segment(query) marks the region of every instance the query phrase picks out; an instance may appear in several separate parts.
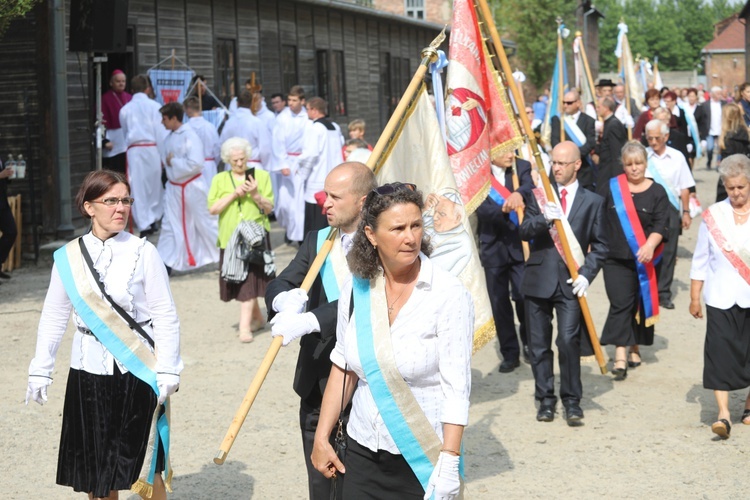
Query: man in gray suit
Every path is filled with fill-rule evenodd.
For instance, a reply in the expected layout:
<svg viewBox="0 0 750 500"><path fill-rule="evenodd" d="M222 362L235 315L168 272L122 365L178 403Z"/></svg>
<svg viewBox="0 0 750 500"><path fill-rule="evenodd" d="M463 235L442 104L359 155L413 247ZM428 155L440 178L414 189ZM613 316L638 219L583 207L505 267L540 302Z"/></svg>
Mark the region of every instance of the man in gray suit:
<svg viewBox="0 0 750 500"><path fill-rule="evenodd" d="M531 242L531 252L526 264L521 289L524 300L532 368L535 380L535 398L540 404L537 414L537 421L553 421L557 398L554 392L553 352L551 348L553 311L558 317L557 343L561 376L560 397L566 410L566 419L570 426L581 425L584 416L580 404L582 389L580 374L581 339L583 331L580 306L577 297L582 297L602 266L608 252L605 228L605 199L581 187L576 177L581 165L579 148L569 140L558 144L552 151L551 171L554 176L553 186L560 200L560 205L548 202L542 211L535 199L526 206L526 215L519 231L521 238ZM558 251L550 233L554 219L567 219L582 252L584 260L576 280L572 280L566 264Z"/></svg>

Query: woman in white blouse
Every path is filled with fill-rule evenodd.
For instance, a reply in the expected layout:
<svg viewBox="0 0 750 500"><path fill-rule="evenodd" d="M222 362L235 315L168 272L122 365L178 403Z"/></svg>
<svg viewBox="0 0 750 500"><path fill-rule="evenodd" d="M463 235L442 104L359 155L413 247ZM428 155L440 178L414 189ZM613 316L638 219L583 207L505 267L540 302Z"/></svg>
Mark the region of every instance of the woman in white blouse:
<svg viewBox="0 0 750 500"><path fill-rule="evenodd" d="M123 230L129 218L133 201L127 180L119 173L103 170L87 174L76 197L76 204L83 216L91 220L91 231L56 252L50 283L39 325L35 357L30 364L26 404L31 400L43 405L47 400L47 386L52 383L55 359L72 310L75 330L65 398L56 483L90 494L89 498L118 499L118 490L132 490L145 498L166 499L165 482L159 472L165 471L167 486L171 473L167 456L169 410L164 401L177 390L183 365L179 352L179 324L164 263L152 244ZM111 297L105 300L101 288ZM120 308L109 305L110 298Z"/></svg>
<svg viewBox="0 0 750 500"><path fill-rule="evenodd" d="M428 257L429 245L423 238L422 197L412 184L393 183L379 187L368 195L363 206L362 220L347 259L354 278L343 287L338 306L337 342L331 357L333 365L324 396L312 456L313 465L326 477L335 478L338 473L346 473L343 489L344 498L430 498L433 493L440 498L456 498L460 494L461 444L463 429L468 420L473 322L473 307L470 294L455 277L433 265ZM351 398L352 408L347 426L348 442L342 464L328 439Z"/></svg>
<svg viewBox="0 0 750 500"><path fill-rule="evenodd" d="M750 160L744 155L736 154L723 159L718 169L729 198L713 205L704 212L691 269L691 294L690 313L696 318L703 318L700 297L702 291L706 307L707 330L704 352L703 386L708 389L713 389L719 410L717 420L712 426L712 431L723 439L728 439L731 431L731 421L728 391L744 389L750 386L750 222ZM741 418L743 424L750 425L750 394L748 394Z"/></svg>

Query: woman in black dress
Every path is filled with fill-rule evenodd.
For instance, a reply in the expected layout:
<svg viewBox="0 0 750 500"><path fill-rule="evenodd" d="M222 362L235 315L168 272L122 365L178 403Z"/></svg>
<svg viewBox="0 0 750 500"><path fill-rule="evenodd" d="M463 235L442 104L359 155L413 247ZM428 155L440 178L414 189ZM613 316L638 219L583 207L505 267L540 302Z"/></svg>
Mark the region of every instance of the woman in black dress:
<svg viewBox="0 0 750 500"><path fill-rule="evenodd" d="M657 249L667 235L669 203L667 194L663 187L645 176L647 165L647 152L639 142L631 141L624 146L621 153L624 174L611 180L611 187L607 202L607 227L610 251L604 266L605 287L610 303L609 313L602 333L601 344L616 344L613 374L620 380L627 378L627 368L640 365L639 345L652 345L654 336L653 323L658 319L658 299L654 301L650 315L645 313L649 310L648 304L644 304L641 284L649 269L655 281L654 260ZM617 211L630 203L628 196L638 217L625 224ZM628 238L624 226L632 226L634 235ZM626 359L629 345L631 360Z"/></svg>

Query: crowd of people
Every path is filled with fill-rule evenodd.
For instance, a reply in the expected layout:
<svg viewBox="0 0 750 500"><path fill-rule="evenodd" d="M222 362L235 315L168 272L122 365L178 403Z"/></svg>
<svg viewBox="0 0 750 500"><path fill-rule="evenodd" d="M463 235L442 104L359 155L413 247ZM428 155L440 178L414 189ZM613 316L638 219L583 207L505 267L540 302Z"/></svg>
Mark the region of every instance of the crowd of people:
<svg viewBox="0 0 750 500"><path fill-rule="evenodd" d="M180 387L179 322L169 286L169 273L219 263L221 300L240 302L239 341L247 343L266 321L284 346L300 341L293 387L300 399L299 423L310 498L457 498L463 493L463 428L468 424L474 313L473 297L455 276L438 266L432 252L437 240L426 233L423 215L430 200L413 184L398 182L379 186L366 162L370 151L362 119L349 122L349 141L327 114L327 103L295 85L287 95L273 94L271 111L253 81L236 98L232 114L219 131L200 117L208 100L190 97L183 103L156 104L147 76L134 76L127 95L124 74L115 71L110 82L107 169L89 174L78 191L76 206L91 223L91 231L57 251L28 380L27 401L45 402L58 347L72 312L76 329L64 409L57 482L96 498L117 498L117 490L131 489L145 498L165 498L172 477L169 459L169 399ZM746 104L722 103L720 88L698 103L698 90L646 92L643 111L623 102L623 87L602 79L595 103L583 103L576 89L563 95L564 114L553 119L548 167L552 196L542 188L538 169L511 151L491 154L491 194L475 211L478 254L484 271L502 359L497 371L510 374L526 360L533 372L536 421L553 422L560 399L568 426L583 426L581 357L593 353L580 302L602 270L609 308L600 343L615 346L611 372L618 382L642 364L639 348L652 345L660 308L674 309L672 283L680 233L698 216L692 167L699 154L717 162L724 197L704 210L691 271L690 314L702 319L701 292L706 306L707 326L703 381L716 397L719 415L711 430L725 440L732 431L727 392L750 387L750 269L748 219L750 212L750 167ZM284 228L286 242L299 248L290 265L276 273L269 237L272 217ZM556 394L552 321L556 317L560 385ZM318 255L325 252L323 264L308 290L301 288ZM750 393L740 421L750 425ZM159 232L156 246L142 236ZM262 314L258 298L264 298L268 316Z"/></svg>

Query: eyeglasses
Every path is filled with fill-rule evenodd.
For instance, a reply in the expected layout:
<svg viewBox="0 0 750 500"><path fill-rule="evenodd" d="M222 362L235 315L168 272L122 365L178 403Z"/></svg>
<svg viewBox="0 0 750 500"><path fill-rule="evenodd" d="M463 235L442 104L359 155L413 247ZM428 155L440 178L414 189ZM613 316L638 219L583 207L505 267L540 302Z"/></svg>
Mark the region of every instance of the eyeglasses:
<svg viewBox="0 0 750 500"><path fill-rule="evenodd" d="M376 188L371 191L376 194L382 196L392 194L396 192L407 190L416 191L417 186L415 184L409 183L394 182L394 183L385 184Z"/></svg>
<svg viewBox="0 0 750 500"><path fill-rule="evenodd" d="M121 203L126 207L132 206L134 202L134 198L130 197L122 198L118 198L114 197L112 198L106 198L102 200L92 200L91 203L100 203L105 205L109 207L113 207Z"/></svg>
<svg viewBox="0 0 750 500"><path fill-rule="evenodd" d="M554 168L554 166L558 166L563 167L574 163L578 160L574 160L574 161L563 162L561 161L552 161L551 164Z"/></svg>
<svg viewBox="0 0 750 500"><path fill-rule="evenodd" d="M578 101L563 101L563 104L566 105L572 105L576 103Z"/></svg>

